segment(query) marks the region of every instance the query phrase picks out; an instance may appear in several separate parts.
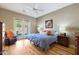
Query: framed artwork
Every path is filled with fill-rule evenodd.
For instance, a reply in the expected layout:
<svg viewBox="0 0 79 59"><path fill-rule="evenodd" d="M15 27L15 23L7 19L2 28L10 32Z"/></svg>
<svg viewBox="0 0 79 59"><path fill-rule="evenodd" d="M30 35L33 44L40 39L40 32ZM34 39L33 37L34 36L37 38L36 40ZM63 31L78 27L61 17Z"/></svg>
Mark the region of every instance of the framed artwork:
<svg viewBox="0 0 79 59"><path fill-rule="evenodd" d="M53 20L46 20L45 23L45 28L53 28Z"/></svg>

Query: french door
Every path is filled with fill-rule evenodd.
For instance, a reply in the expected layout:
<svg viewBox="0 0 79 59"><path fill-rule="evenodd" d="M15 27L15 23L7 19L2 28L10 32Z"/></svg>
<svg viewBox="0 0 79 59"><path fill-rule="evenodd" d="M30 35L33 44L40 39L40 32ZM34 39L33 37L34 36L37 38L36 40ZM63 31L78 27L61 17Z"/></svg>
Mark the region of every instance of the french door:
<svg viewBox="0 0 79 59"><path fill-rule="evenodd" d="M16 19L15 21L14 19L14 23L15 35L16 35L18 39L25 38L28 32L28 22L23 20Z"/></svg>

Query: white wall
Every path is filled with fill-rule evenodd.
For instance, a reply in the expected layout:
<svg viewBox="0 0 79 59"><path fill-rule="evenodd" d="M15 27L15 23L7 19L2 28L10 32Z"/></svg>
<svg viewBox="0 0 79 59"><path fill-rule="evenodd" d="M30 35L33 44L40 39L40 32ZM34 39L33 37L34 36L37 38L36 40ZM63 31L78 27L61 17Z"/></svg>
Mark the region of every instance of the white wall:
<svg viewBox="0 0 79 59"><path fill-rule="evenodd" d="M37 18L38 20L37 20L37 24L38 26L43 26L45 28L45 20L50 20L51 19L53 20L53 28L50 29L59 30L59 28L60 26L64 26L64 27L75 27L75 28L79 28L79 4L74 4L64 8L62 8L62 9L58 10L38 18ZM70 44L75 44L75 41L74 41L75 39L73 37L71 37L71 39L70 39ZM72 29L69 32L70 32ZM68 30L67 31L68 31ZM71 35L72 36L72 35Z"/></svg>

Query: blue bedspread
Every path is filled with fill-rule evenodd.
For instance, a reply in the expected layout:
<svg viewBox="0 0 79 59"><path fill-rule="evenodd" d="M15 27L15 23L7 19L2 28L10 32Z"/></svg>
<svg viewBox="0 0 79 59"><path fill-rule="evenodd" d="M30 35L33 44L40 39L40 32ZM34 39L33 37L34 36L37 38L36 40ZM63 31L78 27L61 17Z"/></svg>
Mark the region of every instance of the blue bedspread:
<svg viewBox="0 0 79 59"><path fill-rule="evenodd" d="M28 39L33 42L40 47L44 49L48 49L50 44L56 41L57 41L57 37L58 36L54 35L49 36L44 34L38 34L40 33L36 34L29 34L25 37Z"/></svg>

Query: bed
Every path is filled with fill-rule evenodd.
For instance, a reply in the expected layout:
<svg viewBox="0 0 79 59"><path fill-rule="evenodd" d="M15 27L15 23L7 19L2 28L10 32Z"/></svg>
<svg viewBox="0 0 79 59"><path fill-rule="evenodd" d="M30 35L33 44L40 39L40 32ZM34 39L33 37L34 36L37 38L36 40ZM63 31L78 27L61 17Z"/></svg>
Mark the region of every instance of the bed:
<svg viewBox="0 0 79 59"><path fill-rule="evenodd" d="M57 35L49 35L37 33L38 34L29 34L25 37L32 42L36 45L37 45L42 48L45 49L46 52L49 47L50 47L50 43L51 45L52 43L57 41Z"/></svg>

